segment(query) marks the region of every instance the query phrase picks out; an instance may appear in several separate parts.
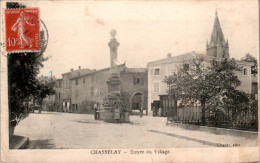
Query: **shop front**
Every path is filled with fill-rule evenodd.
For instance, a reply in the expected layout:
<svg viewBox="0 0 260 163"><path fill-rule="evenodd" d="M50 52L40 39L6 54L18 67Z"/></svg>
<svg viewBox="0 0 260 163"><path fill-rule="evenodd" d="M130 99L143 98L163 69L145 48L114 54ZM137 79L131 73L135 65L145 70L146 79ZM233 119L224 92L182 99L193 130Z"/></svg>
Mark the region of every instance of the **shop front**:
<svg viewBox="0 0 260 163"><path fill-rule="evenodd" d="M71 106L71 100L69 99L63 99L62 111L65 112L70 112L71 108L70 110L71 107L70 104Z"/></svg>

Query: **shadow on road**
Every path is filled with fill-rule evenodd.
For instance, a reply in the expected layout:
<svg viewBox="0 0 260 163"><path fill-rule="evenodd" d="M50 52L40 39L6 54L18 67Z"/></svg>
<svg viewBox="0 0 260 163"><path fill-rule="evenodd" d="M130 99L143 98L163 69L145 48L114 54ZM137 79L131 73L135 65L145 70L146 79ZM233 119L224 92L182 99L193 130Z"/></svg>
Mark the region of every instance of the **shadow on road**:
<svg viewBox="0 0 260 163"><path fill-rule="evenodd" d="M32 149L54 149L55 147L56 146L52 143L51 142L52 139L45 139L43 140L30 140L29 143L29 148Z"/></svg>
<svg viewBox="0 0 260 163"><path fill-rule="evenodd" d="M100 122L98 121L75 121L73 122L83 123L96 124L100 124Z"/></svg>
<svg viewBox="0 0 260 163"><path fill-rule="evenodd" d="M35 113L40 114L62 114L64 112L44 112L46 111L39 113L37 112L39 111L35 112Z"/></svg>

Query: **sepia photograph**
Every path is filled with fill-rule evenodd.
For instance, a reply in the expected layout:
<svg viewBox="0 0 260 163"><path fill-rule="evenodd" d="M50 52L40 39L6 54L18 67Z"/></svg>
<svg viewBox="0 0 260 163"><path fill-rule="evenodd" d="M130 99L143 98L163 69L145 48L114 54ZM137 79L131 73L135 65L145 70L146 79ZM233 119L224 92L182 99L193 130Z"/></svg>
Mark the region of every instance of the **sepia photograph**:
<svg viewBox="0 0 260 163"><path fill-rule="evenodd" d="M259 162L258 70L259 54L259 5L257 0L234 0L208 1L204 0L164 1L95 1L45 0L33 1L0 1L1 15L1 84L1 161L6 162L191 162Z"/></svg>

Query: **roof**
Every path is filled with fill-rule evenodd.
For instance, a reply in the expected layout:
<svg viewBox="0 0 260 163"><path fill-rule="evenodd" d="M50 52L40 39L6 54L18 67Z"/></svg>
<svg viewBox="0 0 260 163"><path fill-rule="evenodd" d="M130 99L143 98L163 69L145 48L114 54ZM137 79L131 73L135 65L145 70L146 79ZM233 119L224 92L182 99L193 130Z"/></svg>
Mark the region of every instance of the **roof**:
<svg viewBox="0 0 260 163"><path fill-rule="evenodd" d="M165 58L160 60L154 61L148 63L147 66L153 65L164 64L168 63L179 62L187 60L194 59L196 58L205 56L205 54L197 53L194 51L191 52L179 55L173 57Z"/></svg>
<svg viewBox="0 0 260 163"><path fill-rule="evenodd" d="M85 69L81 69L75 70L71 72L70 78L79 77L77 76L88 74L93 72L93 71L87 68Z"/></svg>
<svg viewBox="0 0 260 163"><path fill-rule="evenodd" d="M106 68L105 68L98 70L94 70L88 73L79 75L78 76L74 76L69 79L71 80L79 78L86 76L92 75L92 74L104 71L106 71L110 70L110 67ZM125 62L124 64L118 65L118 67L125 67Z"/></svg>
<svg viewBox="0 0 260 163"><path fill-rule="evenodd" d="M138 73L143 73L147 72L147 68L127 68L126 67L125 72Z"/></svg>
<svg viewBox="0 0 260 163"><path fill-rule="evenodd" d="M208 61L215 59L218 60L223 60L224 58L215 57L204 54L194 52L194 51L191 52L183 54L168 58L160 59L162 60L153 61L148 63L147 66L148 67L152 65L158 65L170 63L182 62L185 61L198 58L202 57L206 57L204 59ZM251 66L254 64L252 62L248 62L244 61L236 60L236 63L240 65L244 65Z"/></svg>
<svg viewBox="0 0 260 163"><path fill-rule="evenodd" d="M62 75L71 74L74 76L74 74L77 74L78 72L86 74L87 73L91 72L93 70L91 70L87 68L83 69L79 69L67 72L62 74Z"/></svg>

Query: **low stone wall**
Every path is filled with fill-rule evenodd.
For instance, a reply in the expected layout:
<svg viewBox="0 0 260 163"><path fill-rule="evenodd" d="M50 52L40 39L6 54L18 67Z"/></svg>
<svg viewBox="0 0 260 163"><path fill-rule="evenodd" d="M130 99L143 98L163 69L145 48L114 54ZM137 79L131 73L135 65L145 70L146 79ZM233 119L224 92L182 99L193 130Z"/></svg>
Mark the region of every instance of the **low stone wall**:
<svg viewBox="0 0 260 163"><path fill-rule="evenodd" d="M200 131L213 133L219 135L230 135L239 137L243 137L251 139L257 139L258 137L258 132L246 131L242 130L230 129L223 128L211 127L206 126L192 125L188 124L174 123L169 123L172 125L187 129L192 130L198 130Z"/></svg>

